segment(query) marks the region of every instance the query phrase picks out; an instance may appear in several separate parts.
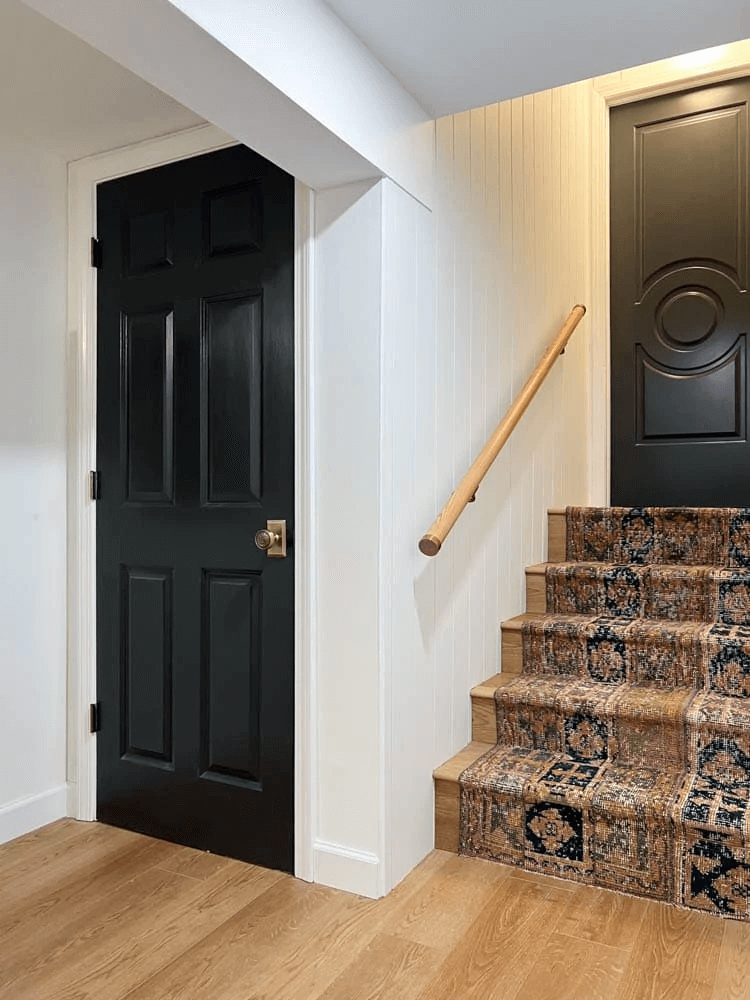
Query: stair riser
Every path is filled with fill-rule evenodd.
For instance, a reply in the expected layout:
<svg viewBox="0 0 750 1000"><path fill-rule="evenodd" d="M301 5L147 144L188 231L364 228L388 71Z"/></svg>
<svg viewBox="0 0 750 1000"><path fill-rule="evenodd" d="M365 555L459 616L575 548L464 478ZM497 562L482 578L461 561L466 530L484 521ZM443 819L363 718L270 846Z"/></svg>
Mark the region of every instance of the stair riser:
<svg viewBox="0 0 750 1000"><path fill-rule="evenodd" d="M645 683L662 687L682 686L710 690L733 697L750 697L750 628L715 624L667 624L643 621L627 622L592 618L582 623L557 620L551 624L542 620L526 622L521 631L520 639L509 646L509 666L521 665L527 675L563 676L614 683Z"/></svg>
<svg viewBox="0 0 750 1000"><path fill-rule="evenodd" d="M547 566L545 576L546 591L545 602L547 612L557 614L597 615L613 617L679 621L716 622L732 625L750 625L750 573L707 568L631 566L611 567L604 565L566 563Z"/></svg>
<svg viewBox="0 0 750 1000"><path fill-rule="evenodd" d="M739 568L750 568L750 509L609 508L599 509L580 508L569 511L566 517L566 560L604 562L623 564L675 564L701 566L712 565Z"/></svg>
<svg viewBox="0 0 750 1000"><path fill-rule="evenodd" d="M547 530L548 548L547 561L551 563L564 562L567 557L566 515L564 510L549 510L548 515L548 526Z"/></svg>
<svg viewBox="0 0 750 1000"><path fill-rule="evenodd" d="M653 692L639 691L613 686L611 694L581 690L577 696L566 689L564 696L538 698L538 690L525 684L522 688L507 688L497 691L497 731L499 744L566 755L583 764L601 765L608 759L631 765L638 765L647 760L651 767L680 770L687 766L688 749L692 733L685 720L690 704L697 696L695 692L681 691L658 697L654 705Z"/></svg>
<svg viewBox="0 0 750 1000"><path fill-rule="evenodd" d="M744 790L750 770L750 707L744 699L729 700L710 693L702 694L682 689L664 693L655 698L652 690L615 687L608 698L587 699L585 691L575 698L568 689L559 699L534 700L535 690L526 688L517 691L512 687L498 690L495 700L495 722L496 742L503 746L561 754L581 764L599 766L610 760L630 766L648 765L657 769L703 773L708 769L720 783L730 776L733 784ZM488 723L478 734L490 735Z"/></svg>

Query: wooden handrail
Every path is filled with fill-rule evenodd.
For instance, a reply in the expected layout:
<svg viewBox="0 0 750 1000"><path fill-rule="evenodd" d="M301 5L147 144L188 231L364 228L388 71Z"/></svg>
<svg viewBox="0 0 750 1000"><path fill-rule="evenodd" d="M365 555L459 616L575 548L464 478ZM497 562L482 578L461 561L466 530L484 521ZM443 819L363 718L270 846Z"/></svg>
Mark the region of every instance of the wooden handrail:
<svg viewBox="0 0 750 1000"><path fill-rule="evenodd" d="M428 531L419 541L419 549L425 556L435 556L468 503L474 500L479 486L547 376L586 312L585 305L576 305L573 309L525 385L451 497Z"/></svg>

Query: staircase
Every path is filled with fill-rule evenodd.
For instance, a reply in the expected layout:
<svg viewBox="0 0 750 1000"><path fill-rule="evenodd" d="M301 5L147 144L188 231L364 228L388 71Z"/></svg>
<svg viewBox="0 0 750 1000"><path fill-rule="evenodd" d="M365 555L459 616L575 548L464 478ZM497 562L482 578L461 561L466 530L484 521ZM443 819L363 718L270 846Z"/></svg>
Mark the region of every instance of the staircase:
<svg viewBox="0 0 750 1000"><path fill-rule="evenodd" d="M750 510L668 508L570 508L549 513L549 563L527 569L527 613L502 625L503 672L472 691L473 742L436 772L436 847L738 919L750 919Z"/></svg>

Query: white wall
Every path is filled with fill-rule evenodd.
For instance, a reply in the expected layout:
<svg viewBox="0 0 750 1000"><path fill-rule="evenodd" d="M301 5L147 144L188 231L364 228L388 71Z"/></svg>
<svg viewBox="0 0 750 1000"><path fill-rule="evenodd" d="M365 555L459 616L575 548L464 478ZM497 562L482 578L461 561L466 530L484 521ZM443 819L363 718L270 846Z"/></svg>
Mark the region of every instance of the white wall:
<svg viewBox="0 0 750 1000"><path fill-rule="evenodd" d="M140 77L276 163L313 189L319 189L387 174L423 200L430 201L433 120L320 0L294 0L293 4L241 3L230 0L153 0L124 3L120 0L26 0L30 7L102 51Z"/></svg>
<svg viewBox="0 0 750 1000"><path fill-rule="evenodd" d="M65 621L66 557L66 397L65 393L66 167L64 161L21 142L0 137L0 455L0 748L0 843L65 814L66 625Z"/></svg>
<svg viewBox="0 0 750 1000"><path fill-rule="evenodd" d="M314 880L374 897L382 892L383 872L380 855L382 776L382 710L378 624L379 568L380 389L382 185L364 183L317 193L315 212L314 420L316 537L316 663L315 704L317 739L314 790L316 796L313 838Z"/></svg>

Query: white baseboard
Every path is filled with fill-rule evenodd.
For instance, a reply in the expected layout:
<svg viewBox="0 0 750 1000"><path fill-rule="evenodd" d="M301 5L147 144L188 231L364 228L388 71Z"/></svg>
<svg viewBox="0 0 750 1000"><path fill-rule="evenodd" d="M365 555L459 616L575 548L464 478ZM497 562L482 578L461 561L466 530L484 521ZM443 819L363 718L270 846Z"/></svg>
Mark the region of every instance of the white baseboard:
<svg viewBox="0 0 750 1000"><path fill-rule="evenodd" d="M376 855L356 850L338 844L317 840L314 845L314 882L370 898L379 898L382 894L380 887L380 861Z"/></svg>
<svg viewBox="0 0 750 1000"><path fill-rule="evenodd" d="M12 802L0 807L0 845L66 816L67 808L68 790L66 784L43 793Z"/></svg>

